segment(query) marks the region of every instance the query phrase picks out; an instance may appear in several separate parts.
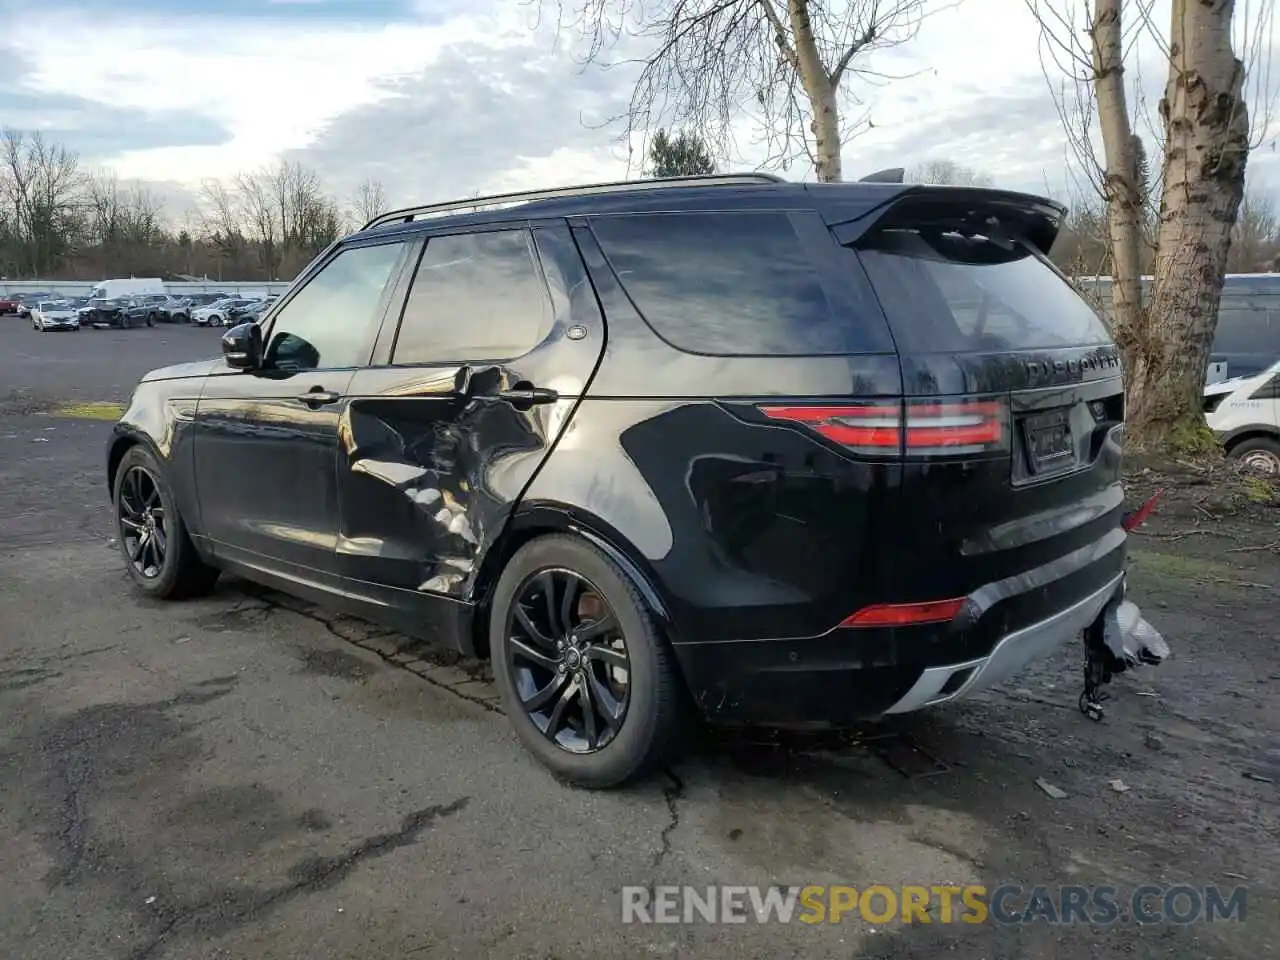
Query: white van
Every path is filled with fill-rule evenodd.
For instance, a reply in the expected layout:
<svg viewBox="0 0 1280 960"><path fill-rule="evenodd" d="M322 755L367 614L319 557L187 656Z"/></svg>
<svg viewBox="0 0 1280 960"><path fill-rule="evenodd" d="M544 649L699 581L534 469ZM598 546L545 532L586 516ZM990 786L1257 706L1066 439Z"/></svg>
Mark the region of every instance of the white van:
<svg viewBox="0 0 1280 960"><path fill-rule="evenodd" d="M126 279L110 279L102 281L91 289L89 295L90 299L105 299L109 300L129 296L152 295L163 295L167 293L163 281L159 278L130 278Z"/></svg>
<svg viewBox="0 0 1280 960"><path fill-rule="evenodd" d="M1259 374L1233 378L1206 386L1204 406L1207 423L1223 444L1229 457L1242 461L1257 470L1280 477L1280 361Z"/></svg>

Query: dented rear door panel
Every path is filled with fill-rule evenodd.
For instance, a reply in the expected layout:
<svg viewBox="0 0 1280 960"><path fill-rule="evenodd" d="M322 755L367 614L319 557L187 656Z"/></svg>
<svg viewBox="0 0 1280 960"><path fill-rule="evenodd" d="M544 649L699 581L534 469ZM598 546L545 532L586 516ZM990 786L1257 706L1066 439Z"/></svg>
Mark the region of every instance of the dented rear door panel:
<svg viewBox="0 0 1280 960"><path fill-rule="evenodd" d="M604 343L603 321L567 226L552 224L536 226L533 231L553 305L554 319L548 336L533 350L513 361L400 365L385 363L358 371L348 390L349 401L340 433L338 457L340 529L337 544L338 564L349 580L452 600L468 600L485 551L499 538L519 499L564 429L595 371ZM555 390L558 401L528 405L501 398L502 391L528 386Z"/></svg>

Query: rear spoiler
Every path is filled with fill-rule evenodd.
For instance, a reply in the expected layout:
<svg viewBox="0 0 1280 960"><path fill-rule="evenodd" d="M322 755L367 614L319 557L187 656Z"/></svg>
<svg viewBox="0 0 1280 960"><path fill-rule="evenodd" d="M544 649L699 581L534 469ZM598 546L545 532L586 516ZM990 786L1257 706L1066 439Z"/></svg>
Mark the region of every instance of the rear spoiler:
<svg viewBox="0 0 1280 960"><path fill-rule="evenodd" d="M838 242L844 245L851 245L873 227L908 227L926 224L963 226L969 229L980 229L994 222L1007 232L1022 237L1047 257L1057 237L1067 212L1067 207L1050 199L1020 192L981 188L923 185L908 185L874 208L859 210L856 216L827 221ZM851 211L834 204L830 212L837 216Z"/></svg>

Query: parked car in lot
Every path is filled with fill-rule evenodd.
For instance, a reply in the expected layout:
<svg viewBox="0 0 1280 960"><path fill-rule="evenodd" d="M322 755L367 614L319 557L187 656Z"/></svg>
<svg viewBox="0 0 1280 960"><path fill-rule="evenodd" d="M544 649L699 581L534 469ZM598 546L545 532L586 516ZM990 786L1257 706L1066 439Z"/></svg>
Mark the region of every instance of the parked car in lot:
<svg viewBox="0 0 1280 960"><path fill-rule="evenodd" d="M25 293L18 296L16 306L19 317L23 319L29 319L31 315L31 310L42 300L56 299L56 295L49 291L42 291L33 293Z"/></svg>
<svg viewBox="0 0 1280 960"><path fill-rule="evenodd" d="M121 315L126 305L126 298L111 299L94 297L89 299L83 307L79 308L78 312L82 325L95 328L99 326L118 326Z"/></svg>
<svg viewBox="0 0 1280 960"><path fill-rule="evenodd" d="M235 325L246 323L257 323L261 321L263 315L270 305L267 301L260 301L242 309L235 315L234 322Z"/></svg>
<svg viewBox="0 0 1280 960"><path fill-rule="evenodd" d="M225 569L490 659L507 716L527 748L559 776L590 787L612 786L651 770L681 742L688 707L719 723L838 724L932 707L998 684L1063 644L1085 637L1086 689L1128 663L1158 662L1162 653L1113 640L1141 620L1125 597L1126 538L1121 470L1123 399L1120 355L1097 316L1046 258L1066 211L1051 200L1008 191L888 183L796 184L761 174L567 188L394 211L328 249L291 286L261 324L241 324L222 336L223 357L159 369L144 377L110 439L106 465L120 547L133 583L155 598L201 594Z"/></svg>
<svg viewBox="0 0 1280 960"><path fill-rule="evenodd" d="M174 302L166 309L169 322L191 322L193 310L228 298L226 294L220 293L196 293L174 298Z"/></svg>
<svg viewBox="0 0 1280 960"><path fill-rule="evenodd" d="M156 295L141 295L125 298L124 305L122 327L154 326L159 320L162 312L170 298L166 295Z"/></svg>
<svg viewBox="0 0 1280 960"><path fill-rule="evenodd" d="M229 325L228 321L232 310L245 308L260 301L253 298L233 297L218 301L205 307L192 310L191 317L193 325L219 327Z"/></svg>
<svg viewBox="0 0 1280 960"><path fill-rule="evenodd" d="M126 296L117 299L109 300L91 300L81 314L81 323L97 329L145 327L154 326L157 304L153 297L143 296Z"/></svg>
<svg viewBox="0 0 1280 960"><path fill-rule="evenodd" d="M16 295L0 295L0 315L15 314L19 312L19 302Z"/></svg>
<svg viewBox="0 0 1280 960"><path fill-rule="evenodd" d="M265 298L243 298L228 307L223 322L226 327L234 326L242 322L247 322L249 313L259 313L270 302Z"/></svg>
<svg viewBox="0 0 1280 960"><path fill-rule="evenodd" d="M1214 338L1212 343L1206 381L1211 384L1230 379L1256 376L1280 359L1280 274L1228 274L1224 280ZM1111 303L1111 281L1109 277L1079 278L1077 284L1097 299L1104 310L1109 312ZM1141 283L1144 297L1150 295L1153 278L1143 277Z"/></svg>
<svg viewBox="0 0 1280 960"><path fill-rule="evenodd" d="M31 316L33 328L40 331L46 331L62 329L76 331L80 329L80 321L74 304L67 300L40 300L32 307Z"/></svg>
<svg viewBox="0 0 1280 960"><path fill-rule="evenodd" d="M1233 378L1208 385L1205 391L1205 410L1207 423L1221 441L1228 456L1262 472L1280 476L1280 360L1258 374Z"/></svg>

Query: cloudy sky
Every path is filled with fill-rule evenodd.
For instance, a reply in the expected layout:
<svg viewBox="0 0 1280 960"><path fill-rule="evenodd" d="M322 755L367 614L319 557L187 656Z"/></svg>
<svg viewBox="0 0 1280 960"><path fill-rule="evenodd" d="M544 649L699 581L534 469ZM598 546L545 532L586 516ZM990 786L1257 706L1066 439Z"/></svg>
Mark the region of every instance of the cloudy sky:
<svg viewBox="0 0 1280 960"><path fill-rule="evenodd" d="M39 130L79 151L88 165L113 167L122 178L155 181L160 191L181 204L201 182L287 158L315 167L335 194L345 195L365 176L382 180L392 201L408 203L523 187L626 177L628 164L613 129L598 126L625 107L633 73L579 67L548 25L534 22L530 0L77 0L0 0L0 123ZM965 0L931 17L911 45L886 54L873 66L907 78L861 93L870 103L874 128L845 147L845 176L943 158L984 170L1005 186L1062 194L1065 142L1042 70L1036 25L1022 0ZM1153 105L1164 79L1157 52L1150 43L1138 62ZM1268 148L1250 163L1258 183L1280 191L1280 163ZM735 167L751 167L760 160L744 130ZM806 175L802 161L786 173L795 179Z"/></svg>

